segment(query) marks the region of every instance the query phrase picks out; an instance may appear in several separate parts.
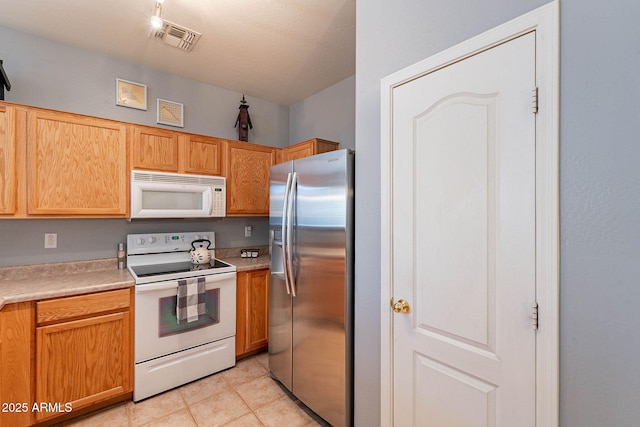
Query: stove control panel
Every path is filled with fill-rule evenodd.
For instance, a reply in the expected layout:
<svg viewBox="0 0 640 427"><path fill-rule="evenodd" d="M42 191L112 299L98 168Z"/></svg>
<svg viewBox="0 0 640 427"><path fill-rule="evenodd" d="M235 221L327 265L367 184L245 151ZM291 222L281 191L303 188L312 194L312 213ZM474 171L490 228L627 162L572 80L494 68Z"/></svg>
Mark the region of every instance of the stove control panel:
<svg viewBox="0 0 640 427"><path fill-rule="evenodd" d="M177 252L182 252L192 250L192 241L203 239L211 241L210 249L215 249L215 232L211 231L201 231L199 232L158 233L142 234L131 234L127 235L127 255L136 255Z"/></svg>

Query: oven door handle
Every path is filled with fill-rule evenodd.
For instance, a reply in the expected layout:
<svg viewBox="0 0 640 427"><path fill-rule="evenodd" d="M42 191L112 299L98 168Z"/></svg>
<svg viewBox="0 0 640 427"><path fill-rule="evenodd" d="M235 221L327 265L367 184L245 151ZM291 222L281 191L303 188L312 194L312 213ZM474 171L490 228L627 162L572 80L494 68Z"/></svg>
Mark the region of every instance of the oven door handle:
<svg viewBox="0 0 640 427"><path fill-rule="evenodd" d="M171 280L169 281L165 281L153 283L136 285L135 288L135 293L137 294L153 292L161 290L177 289L179 280ZM208 285L231 279L233 280L235 285L236 272L230 273L224 273L206 276L205 285L208 289Z"/></svg>

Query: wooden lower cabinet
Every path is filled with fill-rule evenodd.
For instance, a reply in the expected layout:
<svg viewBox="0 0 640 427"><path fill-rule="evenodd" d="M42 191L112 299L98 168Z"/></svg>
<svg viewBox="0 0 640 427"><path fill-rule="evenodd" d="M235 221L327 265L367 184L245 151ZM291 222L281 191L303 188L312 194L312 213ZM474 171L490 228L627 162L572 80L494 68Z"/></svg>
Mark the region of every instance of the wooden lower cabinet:
<svg viewBox="0 0 640 427"><path fill-rule="evenodd" d="M131 391L130 359L128 353L130 313L124 312L37 328L36 347L37 351L36 362L36 402L49 402L62 405L62 411L81 408ZM57 413L36 412L36 420L38 421L58 415Z"/></svg>
<svg viewBox="0 0 640 427"><path fill-rule="evenodd" d="M2 413L1 426L25 425L65 419L81 414L105 404L130 398L133 387L133 291L129 288L98 293L26 303L11 304L0 311L1 353L3 370L0 385L0 395L2 402L24 403L25 412L12 414ZM16 368L5 372L5 365Z"/></svg>
<svg viewBox="0 0 640 427"><path fill-rule="evenodd" d="M35 322L34 310L35 302L25 302L6 305L0 312L0 401L3 406L0 412L0 427L27 426L33 424L34 420L32 409L33 401L32 392L35 381L33 366L35 351L35 340L34 336Z"/></svg>
<svg viewBox="0 0 640 427"><path fill-rule="evenodd" d="M237 272L236 314L237 318L236 337L236 358L242 358L254 354L267 348L268 342L268 303L269 269Z"/></svg>

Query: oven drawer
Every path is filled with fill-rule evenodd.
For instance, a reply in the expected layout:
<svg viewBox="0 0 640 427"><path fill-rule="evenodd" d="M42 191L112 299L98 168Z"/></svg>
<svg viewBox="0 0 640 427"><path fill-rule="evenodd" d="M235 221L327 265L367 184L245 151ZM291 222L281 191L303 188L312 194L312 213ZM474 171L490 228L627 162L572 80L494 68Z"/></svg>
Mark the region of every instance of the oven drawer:
<svg viewBox="0 0 640 427"><path fill-rule="evenodd" d="M128 310L130 306L130 289L120 289L111 291L39 301L36 304L36 317L38 326L64 321L83 318L96 315Z"/></svg>
<svg viewBox="0 0 640 427"><path fill-rule="evenodd" d="M234 366L235 362L235 337L230 337L210 343L140 363L135 365L135 384L133 400L138 401L175 387Z"/></svg>

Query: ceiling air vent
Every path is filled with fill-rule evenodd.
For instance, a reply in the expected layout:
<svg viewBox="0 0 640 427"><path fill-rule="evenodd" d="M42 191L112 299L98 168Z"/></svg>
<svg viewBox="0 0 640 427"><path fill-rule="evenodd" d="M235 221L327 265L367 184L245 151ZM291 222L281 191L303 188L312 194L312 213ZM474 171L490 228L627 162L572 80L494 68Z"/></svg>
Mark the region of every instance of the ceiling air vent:
<svg viewBox="0 0 640 427"><path fill-rule="evenodd" d="M164 43L188 52L192 50L193 47L202 35L194 31L165 20L163 21L163 27L155 32L155 38L161 39Z"/></svg>

